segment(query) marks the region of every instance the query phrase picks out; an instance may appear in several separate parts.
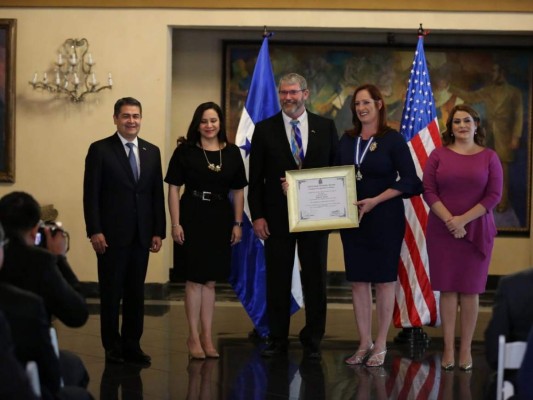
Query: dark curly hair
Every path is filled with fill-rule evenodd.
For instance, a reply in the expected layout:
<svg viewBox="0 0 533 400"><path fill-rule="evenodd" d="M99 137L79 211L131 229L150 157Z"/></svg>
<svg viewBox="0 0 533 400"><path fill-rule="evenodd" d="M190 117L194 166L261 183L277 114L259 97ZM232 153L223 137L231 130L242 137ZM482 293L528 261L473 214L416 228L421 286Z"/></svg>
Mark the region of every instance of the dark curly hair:
<svg viewBox="0 0 533 400"><path fill-rule="evenodd" d="M476 124L476 133L474 136L474 141L477 145L484 146L486 135L485 129L482 125L480 117L478 112L472 107L466 104L461 104L453 107L448 116L446 123L446 130L442 134L442 141L444 146L447 146L455 142L455 138L453 135L452 124L453 126L453 120L456 112L461 111L468 113L472 117Z"/></svg>

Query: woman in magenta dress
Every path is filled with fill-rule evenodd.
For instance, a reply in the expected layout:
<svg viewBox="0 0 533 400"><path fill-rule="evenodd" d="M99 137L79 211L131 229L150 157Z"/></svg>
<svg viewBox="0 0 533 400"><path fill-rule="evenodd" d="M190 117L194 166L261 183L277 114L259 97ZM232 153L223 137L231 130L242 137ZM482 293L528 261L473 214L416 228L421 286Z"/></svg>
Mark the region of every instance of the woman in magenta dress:
<svg viewBox="0 0 533 400"><path fill-rule="evenodd" d="M458 305L461 309L461 335L459 353L459 368L466 371L472 370L471 344L477 320L480 293L484 293L494 240L497 232L492 211L502 196L502 167L497 155L493 150L483 147L485 135L478 113L470 106L462 104L454 107L449 115L443 135L443 147L435 149L431 154L424 169L423 181L424 187L424 198L431 210L427 226L427 244L431 284L433 289L441 292L440 309L444 340L444 348L441 365L444 370L452 370L455 365L455 328Z"/></svg>

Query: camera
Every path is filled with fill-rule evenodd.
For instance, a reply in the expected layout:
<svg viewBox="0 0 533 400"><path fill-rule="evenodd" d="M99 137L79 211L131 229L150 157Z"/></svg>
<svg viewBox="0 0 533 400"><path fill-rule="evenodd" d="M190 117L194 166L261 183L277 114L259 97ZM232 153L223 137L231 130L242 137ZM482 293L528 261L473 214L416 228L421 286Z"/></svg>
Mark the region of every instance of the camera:
<svg viewBox="0 0 533 400"><path fill-rule="evenodd" d="M62 227L62 223L60 222L46 221L48 222L41 221L39 225L38 231L35 240L35 245L46 249L47 247L46 239L45 228L49 228L52 237L55 237L56 234L60 234L64 236L67 243L66 247L68 252L69 246L69 234Z"/></svg>

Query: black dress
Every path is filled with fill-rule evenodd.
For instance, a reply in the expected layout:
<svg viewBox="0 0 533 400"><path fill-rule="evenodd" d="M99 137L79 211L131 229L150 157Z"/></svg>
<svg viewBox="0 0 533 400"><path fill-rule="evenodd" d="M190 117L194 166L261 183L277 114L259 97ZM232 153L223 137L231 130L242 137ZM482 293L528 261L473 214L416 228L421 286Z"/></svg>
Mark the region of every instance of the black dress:
<svg viewBox="0 0 533 400"><path fill-rule="evenodd" d="M405 220L403 199L422 193L422 184L418 176L408 147L404 139L398 132L392 130L380 137L375 137L361 164L362 179L356 181L357 199L360 200L378 195L389 188L396 189L402 192L404 196L398 196L379 204L365 215L357 228L339 230L343 246L346 276L347 280L353 282L368 282L379 283L396 281L401 247L405 231ZM357 138L344 134L339 143L336 162L337 165L353 165ZM362 152L368 141L362 140L360 147Z"/></svg>
<svg viewBox="0 0 533 400"><path fill-rule="evenodd" d="M232 204L228 196L229 191L241 189L247 185L244 166L240 152L237 146L228 143L221 152L222 168L220 172L210 171L206 159L206 155L210 163L220 164L220 151L205 151L205 155L201 148L187 144L182 144L177 147L170 161L165 182L177 186L185 185L185 190L181 197L180 204L180 223L183 227L185 240L183 246L175 246L182 249L180 259L184 266L185 280L201 283L224 280L228 277L230 272L231 252L230 242L234 219L234 213ZM205 195L210 201L203 200L198 196L199 192L211 192L211 195Z"/></svg>

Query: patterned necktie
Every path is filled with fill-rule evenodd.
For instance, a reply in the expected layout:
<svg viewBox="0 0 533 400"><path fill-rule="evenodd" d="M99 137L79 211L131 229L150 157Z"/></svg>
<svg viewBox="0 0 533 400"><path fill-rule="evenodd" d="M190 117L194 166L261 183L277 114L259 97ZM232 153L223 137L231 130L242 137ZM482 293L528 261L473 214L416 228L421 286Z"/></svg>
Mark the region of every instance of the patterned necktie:
<svg viewBox="0 0 533 400"><path fill-rule="evenodd" d="M125 145L129 148L128 159L128 160L132 169L135 181L138 181L139 176L137 163L133 149L134 145L133 143L128 143Z"/></svg>
<svg viewBox="0 0 533 400"><path fill-rule="evenodd" d="M290 123L292 127L291 134L291 149L295 160L297 164L299 169L301 170L304 159L304 154L303 149L301 132L298 127L299 121L297 120L291 120Z"/></svg>

